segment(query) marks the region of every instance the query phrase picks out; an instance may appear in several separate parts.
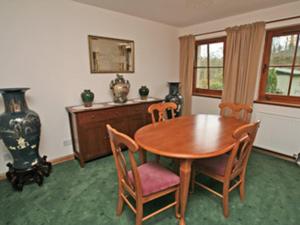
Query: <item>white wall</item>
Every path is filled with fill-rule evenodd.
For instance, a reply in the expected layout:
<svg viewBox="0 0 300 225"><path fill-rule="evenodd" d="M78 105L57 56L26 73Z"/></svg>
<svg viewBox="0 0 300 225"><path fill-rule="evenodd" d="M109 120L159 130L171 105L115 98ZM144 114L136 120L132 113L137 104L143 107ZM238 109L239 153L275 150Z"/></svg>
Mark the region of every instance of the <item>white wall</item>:
<svg viewBox="0 0 300 225"><path fill-rule="evenodd" d="M253 119L261 119L261 126L259 130L255 145L261 147L288 155L292 155L297 152L300 152L299 132L300 128L300 109L294 108L274 106L270 105L254 104L254 111ZM179 36L190 34L195 34L208 32L225 29L227 27L255 22L258 21L269 21L292 16L298 16L300 9L300 2L294 2L296 3L287 4L267 9L256 11L249 13L217 20L191 26L179 29ZM192 99L192 113L209 113L218 114L219 112L218 106L220 99L201 97L194 96ZM296 24L300 24L300 19L293 20L276 23L268 24L267 29L272 28ZM196 37L199 39L204 39L213 37L224 36L226 32L220 32L220 33ZM259 81L258 78L256 90L256 97L257 99Z"/></svg>
<svg viewBox="0 0 300 225"><path fill-rule="evenodd" d="M150 96L163 97L168 93L167 81L178 79L178 49L177 28L121 14L74 2L70 0L49 0L45 1L35 0L5 0L0 2L0 75L1 79L0 88L13 87L28 87L32 88L26 93L29 107L39 113L42 124L42 129L40 151L41 155L46 154L51 160L72 153L71 146L63 147L63 141L70 139L69 125L65 106L81 104L80 94L83 89L91 89L95 94L95 102L111 101L112 97L109 88L110 81L115 78L115 74L90 74L87 37L89 34L103 36L135 40L135 74L125 74L125 78L131 82L130 98L138 96L138 88L142 85L147 85L150 89ZM4 146L0 141L0 173L6 171L7 152ZM3 102L1 98L0 103L0 112L3 112Z"/></svg>

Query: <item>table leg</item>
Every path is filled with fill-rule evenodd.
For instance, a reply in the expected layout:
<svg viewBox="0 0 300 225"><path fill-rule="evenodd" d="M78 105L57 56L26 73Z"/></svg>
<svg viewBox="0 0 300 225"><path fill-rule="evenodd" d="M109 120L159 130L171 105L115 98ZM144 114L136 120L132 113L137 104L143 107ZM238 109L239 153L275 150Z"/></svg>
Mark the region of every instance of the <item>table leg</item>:
<svg viewBox="0 0 300 225"><path fill-rule="evenodd" d="M189 187L191 174L191 168L192 160L188 159L182 159L180 163L180 225L185 225L185 214L187 203L188 195L189 191Z"/></svg>
<svg viewBox="0 0 300 225"><path fill-rule="evenodd" d="M144 149L140 149L139 152L139 159L141 164L143 164L147 162L147 153Z"/></svg>

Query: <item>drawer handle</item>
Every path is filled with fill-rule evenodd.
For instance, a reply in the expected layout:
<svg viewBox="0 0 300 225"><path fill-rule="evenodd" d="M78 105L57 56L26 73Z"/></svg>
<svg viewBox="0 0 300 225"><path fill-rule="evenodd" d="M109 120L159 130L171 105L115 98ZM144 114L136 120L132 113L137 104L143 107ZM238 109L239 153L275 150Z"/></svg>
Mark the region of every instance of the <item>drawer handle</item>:
<svg viewBox="0 0 300 225"><path fill-rule="evenodd" d="M95 119L95 115L92 115L91 118L94 119Z"/></svg>

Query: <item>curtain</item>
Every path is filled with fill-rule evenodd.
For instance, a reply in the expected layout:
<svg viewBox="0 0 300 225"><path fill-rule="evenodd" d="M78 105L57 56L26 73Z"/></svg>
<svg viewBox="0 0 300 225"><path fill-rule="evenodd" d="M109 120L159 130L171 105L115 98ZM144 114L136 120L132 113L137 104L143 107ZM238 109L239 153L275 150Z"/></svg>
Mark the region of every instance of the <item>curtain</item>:
<svg viewBox="0 0 300 225"><path fill-rule="evenodd" d="M191 114L191 102L192 98L193 76L193 71L195 52L195 39L194 35L188 35L179 38L180 42L180 62L179 66L181 89L181 95L182 93L184 99L183 110L183 115L187 115Z"/></svg>
<svg viewBox="0 0 300 225"><path fill-rule="evenodd" d="M222 97L222 102L230 102L238 104L247 104L251 106L253 105L257 75L258 74L265 34L265 22L257 22L257 23L233 27L226 29L227 36L226 41L225 59L224 76L224 87Z"/></svg>

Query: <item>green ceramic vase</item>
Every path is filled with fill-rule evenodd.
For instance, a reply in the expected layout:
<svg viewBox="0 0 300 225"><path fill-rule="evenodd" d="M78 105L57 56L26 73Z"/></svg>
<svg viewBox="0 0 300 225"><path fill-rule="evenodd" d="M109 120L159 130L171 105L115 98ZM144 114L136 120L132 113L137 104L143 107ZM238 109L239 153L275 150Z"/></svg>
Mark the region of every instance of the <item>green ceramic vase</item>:
<svg viewBox="0 0 300 225"><path fill-rule="evenodd" d="M81 97L85 107L91 107L94 99L94 93L92 92L88 89L84 90L81 94Z"/></svg>
<svg viewBox="0 0 300 225"><path fill-rule="evenodd" d="M141 86L139 90L139 93L142 100L146 100L148 96L149 92L149 88L146 87L148 86Z"/></svg>

